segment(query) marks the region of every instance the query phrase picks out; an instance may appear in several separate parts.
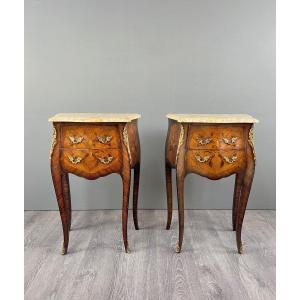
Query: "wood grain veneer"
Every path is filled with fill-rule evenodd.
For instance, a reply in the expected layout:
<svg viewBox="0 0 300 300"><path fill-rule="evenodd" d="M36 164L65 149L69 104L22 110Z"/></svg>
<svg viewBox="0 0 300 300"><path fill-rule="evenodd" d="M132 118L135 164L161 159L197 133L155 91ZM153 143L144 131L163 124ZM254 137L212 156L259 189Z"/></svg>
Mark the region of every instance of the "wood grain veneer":
<svg viewBox="0 0 300 300"><path fill-rule="evenodd" d="M189 173L194 173L212 180L217 180L232 175L236 176L233 199L232 216L232 226L234 231L236 231L236 239L238 252L242 254L242 249L241 232L246 208L254 174L255 166L255 156L253 138L253 123L259 122L257 120L248 115L168 115L169 123L165 149L165 169L168 213L166 229L170 229L172 217L172 169L176 169L176 175L179 222L179 236L176 251L180 252L182 247L184 227L184 179Z"/></svg>
<svg viewBox="0 0 300 300"><path fill-rule="evenodd" d="M53 123L53 134L50 157L51 163L51 170L53 182L60 213L63 229L64 240L62 254L66 254L68 250L72 214L70 189L69 182L69 173L89 180L93 180L113 173L117 173L121 176L123 184L122 219L122 229L125 251L129 252L127 233L127 226L130 184L131 180L131 169L134 169L133 198L133 216L135 228L138 229L138 220L137 213L140 167L140 147L137 124L137 119L140 115L131 115L79 114L59 114L50 119ZM110 119L110 123L105 121Z"/></svg>

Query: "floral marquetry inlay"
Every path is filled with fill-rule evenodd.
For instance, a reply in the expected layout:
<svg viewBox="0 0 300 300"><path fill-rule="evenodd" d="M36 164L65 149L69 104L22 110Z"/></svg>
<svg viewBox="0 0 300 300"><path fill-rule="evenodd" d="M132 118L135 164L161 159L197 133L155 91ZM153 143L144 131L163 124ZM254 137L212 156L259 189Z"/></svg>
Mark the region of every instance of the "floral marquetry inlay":
<svg viewBox="0 0 300 300"><path fill-rule="evenodd" d="M117 174L121 177L123 188L123 192L120 198L122 205L122 229L125 252L129 252L128 244L127 225L130 190L132 183L133 195L133 217L135 229L139 230L138 221L138 196L140 172L140 146L138 132L138 124L139 114L90 113L66 113L55 115L49 119L53 128L52 138L50 152L50 163L51 175L60 214L63 232L63 248L61 253L64 255L68 253L69 240L72 223L71 195L70 190L69 175L73 175L90 180L94 180L105 177L111 174ZM131 178L131 170L135 170Z"/></svg>
<svg viewBox="0 0 300 300"><path fill-rule="evenodd" d="M236 241L237 249L239 254L243 254L242 239L241 234L245 211L250 193L255 170L255 158L253 128L254 123L258 123L257 119L245 114L168 114L168 132L166 140L165 155L166 198L168 211L166 229L170 229L172 218L172 183L172 169L176 170L176 183L178 210L179 239L175 249L177 253L181 253L184 233L184 184L186 175L191 174L196 174L211 180L218 180L235 175L232 216L232 229L236 234Z"/></svg>

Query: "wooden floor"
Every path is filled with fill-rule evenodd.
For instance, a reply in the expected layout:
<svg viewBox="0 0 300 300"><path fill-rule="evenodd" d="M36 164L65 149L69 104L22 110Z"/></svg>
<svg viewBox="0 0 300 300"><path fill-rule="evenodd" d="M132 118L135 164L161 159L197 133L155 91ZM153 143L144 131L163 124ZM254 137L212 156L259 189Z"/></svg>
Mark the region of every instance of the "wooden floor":
<svg viewBox="0 0 300 300"><path fill-rule="evenodd" d="M124 253L121 232L121 212L116 210L105 210L103 211L77 211L73 213L73 221L68 255L60 255L62 240L62 231L58 212L25 212L25 299L60 299L76 299L80 300L91 299L163 299L239 299L275 299L275 211L258 211L248 210L245 217L243 233L244 255L239 255L236 250L235 235L231 230L231 212L227 210L185 210L185 232L182 254L175 254L175 247L178 231L177 212L175 211L171 230L165 231L166 211L139 211L140 231L134 231L131 212L129 222L129 243L132 253L128 254Z"/></svg>

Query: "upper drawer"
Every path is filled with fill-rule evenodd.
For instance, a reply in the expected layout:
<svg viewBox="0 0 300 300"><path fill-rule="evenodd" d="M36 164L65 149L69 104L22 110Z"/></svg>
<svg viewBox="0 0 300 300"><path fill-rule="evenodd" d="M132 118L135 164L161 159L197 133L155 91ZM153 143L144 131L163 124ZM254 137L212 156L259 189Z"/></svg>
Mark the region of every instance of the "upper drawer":
<svg viewBox="0 0 300 300"><path fill-rule="evenodd" d="M65 148L81 149L85 149L92 148L90 149L112 148L119 148L120 143L120 139L117 125L83 125L66 125L62 127L62 147Z"/></svg>
<svg viewBox="0 0 300 300"><path fill-rule="evenodd" d="M195 125L191 125L189 130L188 141L188 149L222 149L226 150L235 149L242 149L244 144L243 127L235 126L215 126Z"/></svg>

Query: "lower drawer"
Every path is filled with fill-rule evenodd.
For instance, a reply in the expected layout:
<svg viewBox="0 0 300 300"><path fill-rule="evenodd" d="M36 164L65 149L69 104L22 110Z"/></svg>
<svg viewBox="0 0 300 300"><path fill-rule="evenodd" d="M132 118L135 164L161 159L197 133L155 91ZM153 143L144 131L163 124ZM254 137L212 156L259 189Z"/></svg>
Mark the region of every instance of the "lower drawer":
<svg viewBox="0 0 300 300"><path fill-rule="evenodd" d="M93 179L113 173L120 172L122 164L122 160L120 150L116 149L90 150L82 150L78 149L70 150L61 149L60 159L62 168L65 172L72 173L78 176L84 177L88 179Z"/></svg>
<svg viewBox="0 0 300 300"><path fill-rule="evenodd" d="M245 165L246 157L244 151L234 150L229 151L215 150L189 150L186 154L186 165L188 172L200 174L211 179L217 179L228 176L239 171L243 169Z"/></svg>

